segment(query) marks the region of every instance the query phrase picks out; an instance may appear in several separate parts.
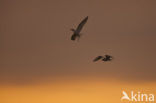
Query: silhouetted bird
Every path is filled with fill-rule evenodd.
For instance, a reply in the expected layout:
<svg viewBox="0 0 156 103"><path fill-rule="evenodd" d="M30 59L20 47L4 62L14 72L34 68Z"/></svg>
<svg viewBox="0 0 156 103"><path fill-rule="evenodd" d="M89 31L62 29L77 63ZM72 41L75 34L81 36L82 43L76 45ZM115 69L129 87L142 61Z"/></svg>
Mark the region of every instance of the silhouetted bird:
<svg viewBox="0 0 156 103"><path fill-rule="evenodd" d="M87 21L88 19L88 15L86 18L82 20L80 24L78 26L76 30L74 29L72 29L70 30L74 32L72 36L71 35L71 40L76 40L77 37L78 39L78 41L81 35L80 33L84 25Z"/></svg>
<svg viewBox="0 0 156 103"><path fill-rule="evenodd" d="M108 55L105 55L105 58L101 59L104 61L111 61L112 60L112 56Z"/></svg>
<svg viewBox="0 0 156 103"><path fill-rule="evenodd" d="M113 57L109 55L104 55L106 56L99 56L94 59L93 62L95 62L101 59L103 61L111 61Z"/></svg>

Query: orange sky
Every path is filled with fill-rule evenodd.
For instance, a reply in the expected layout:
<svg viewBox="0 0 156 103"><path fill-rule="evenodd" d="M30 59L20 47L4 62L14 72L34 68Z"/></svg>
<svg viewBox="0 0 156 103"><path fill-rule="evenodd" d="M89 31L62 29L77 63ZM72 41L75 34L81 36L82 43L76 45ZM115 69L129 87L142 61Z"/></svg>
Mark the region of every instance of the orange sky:
<svg viewBox="0 0 156 103"><path fill-rule="evenodd" d="M1 103L121 103L121 99L122 93L123 90L127 92L133 91L137 92L148 93L156 94L156 84L155 82L151 83L129 83L113 79L109 79L103 80L92 78L92 80L90 76L90 80L89 78L72 80L61 81L59 80L50 84L51 83L44 83L32 85L22 86L16 85L18 86L1 86L0 89L1 93L0 94L1 99L0 100Z"/></svg>

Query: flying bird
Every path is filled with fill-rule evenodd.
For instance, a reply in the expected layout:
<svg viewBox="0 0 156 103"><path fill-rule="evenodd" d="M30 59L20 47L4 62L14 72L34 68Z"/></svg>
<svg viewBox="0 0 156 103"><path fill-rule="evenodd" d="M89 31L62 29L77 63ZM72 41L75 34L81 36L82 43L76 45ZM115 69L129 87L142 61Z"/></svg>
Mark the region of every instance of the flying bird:
<svg viewBox="0 0 156 103"><path fill-rule="evenodd" d="M106 56L98 56L92 61L95 62L101 59L103 61L110 61L114 58L113 57L109 55L104 55Z"/></svg>
<svg viewBox="0 0 156 103"><path fill-rule="evenodd" d="M108 55L104 55L106 56L101 60L104 61L111 61L112 60L112 56Z"/></svg>
<svg viewBox="0 0 156 103"><path fill-rule="evenodd" d="M71 36L71 40L74 40L72 41L76 40L77 37L78 39L78 41L81 35L80 33L83 27L86 23L88 19L88 15L87 17L83 19L76 29L76 30L72 28L71 31L73 31L73 35Z"/></svg>

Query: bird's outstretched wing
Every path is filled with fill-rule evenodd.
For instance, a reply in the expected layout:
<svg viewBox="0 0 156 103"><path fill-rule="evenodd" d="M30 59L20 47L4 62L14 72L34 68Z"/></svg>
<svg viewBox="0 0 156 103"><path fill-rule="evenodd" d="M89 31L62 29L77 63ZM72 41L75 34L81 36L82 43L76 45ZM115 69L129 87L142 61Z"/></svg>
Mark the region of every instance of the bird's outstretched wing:
<svg viewBox="0 0 156 103"><path fill-rule="evenodd" d="M101 59L102 58L104 57L101 56L96 57L93 61L94 62L95 62Z"/></svg>
<svg viewBox="0 0 156 103"><path fill-rule="evenodd" d="M82 20L80 24L78 26L76 30L76 32L80 33L80 32L82 29L84 25L87 21L88 19L88 15L86 18Z"/></svg>

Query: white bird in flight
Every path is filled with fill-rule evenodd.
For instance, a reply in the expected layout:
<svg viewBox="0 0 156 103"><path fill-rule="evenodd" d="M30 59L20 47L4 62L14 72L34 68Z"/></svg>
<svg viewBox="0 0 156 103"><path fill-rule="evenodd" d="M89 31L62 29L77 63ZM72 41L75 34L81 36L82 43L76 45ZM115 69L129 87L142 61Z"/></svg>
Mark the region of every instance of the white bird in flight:
<svg viewBox="0 0 156 103"><path fill-rule="evenodd" d="M71 29L72 32L73 30L73 35L71 36L71 40L74 40L72 41L76 40L77 37L78 39L78 41L81 35L80 33L83 27L87 21L88 20L88 16L84 19L83 19L76 29L75 31L75 29Z"/></svg>

